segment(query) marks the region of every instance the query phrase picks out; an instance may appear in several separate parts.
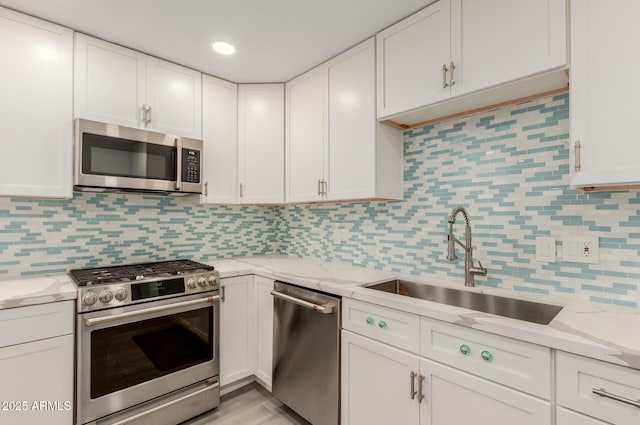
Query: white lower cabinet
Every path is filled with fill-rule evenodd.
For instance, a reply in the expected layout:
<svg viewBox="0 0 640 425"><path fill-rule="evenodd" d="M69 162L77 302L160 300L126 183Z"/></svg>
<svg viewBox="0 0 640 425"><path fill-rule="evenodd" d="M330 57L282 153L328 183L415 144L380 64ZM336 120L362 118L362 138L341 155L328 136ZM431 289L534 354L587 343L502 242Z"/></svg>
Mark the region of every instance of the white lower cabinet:
<svg viewBox="0 0 640 425"><path fill-rule="evenodd" d="M272 358L273 336L273 297L271 294L274 284L274 280L258 276L255 277L256 291L257 331L257 352L256 377L269 387L271 387L272 375Z"/></svg>
<svg viewBox="0 0 640 425"><path fill-rule="evenodd" d="M558 351L556 358L556 396L558 405L616 425L633 425L640 424L640 371L633 369L563 352Z"/></svg>
<svg viewBox="0 0 640 425"><path fill-rule="evenodd" d="M343 329L341 347L341 425L369 425L374 424L415 425L419 423L420 412L417 396L411 397L411 372L418 373L420 366L419 357ZM413 385L417 391L417 381Z"/></svg>
<svg viewBox="0 0 640 425"><path fill-rule="evenodd" d="M220 382L222 386L252 375L255 368L254 354L255 350L255 314L254 310L255 300L254 277L250 275L221 279L220 328Z"/></svg>
<svg viewBox="0 0 640 425"><path fill-rule="evenodd" d="M606 423L578 413L562 408L558 408L557 411L556 421L556 425L608 425Z"/></svg>
<svg viewBox="0 0 640 425"><path fill-rule="evenodd" d="M341 358L342 362L341 390L342 425L380 424L463 425L470 423L482 425L550 425L552 420L550 349L427 318L382 306L346 298L343 301Z"/></svg>
<svg viewBox="0 0 640 425"><path fill-rule="evenodd" d="M73 422L74 380L74 338L73 334L74 306L73 300L54 303L0 310L0 375L2 384L0 384L0 423L15 425L38 425L46 423L53 425L69 425Z"/></svg>
<svg viewBox="0 0 640 425"><path fill-rule="evenodd" d="M271 294L273 288L274 280L263 277L251 275L241 276L221 279L220 328L220 385L225 386L255 375L261 383L270 388L272 376L273 314L273 298Z"/></svg>

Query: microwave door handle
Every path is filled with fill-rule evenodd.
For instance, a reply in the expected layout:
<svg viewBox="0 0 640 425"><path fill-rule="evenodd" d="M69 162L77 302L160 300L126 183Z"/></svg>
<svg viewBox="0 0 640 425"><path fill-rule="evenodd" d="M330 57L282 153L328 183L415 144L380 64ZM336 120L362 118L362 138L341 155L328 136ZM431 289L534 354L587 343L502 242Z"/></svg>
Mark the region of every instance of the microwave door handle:
<svg viewBox="0 0 640 425"><path fill-rule="evenodd" d="M175 140L175 145L177 152L176 161L177 159L176 176L176 181L175 190L181 190L181 186L182 180L181 182L182 172L182 146L181 139L177 138Z"/></svg>

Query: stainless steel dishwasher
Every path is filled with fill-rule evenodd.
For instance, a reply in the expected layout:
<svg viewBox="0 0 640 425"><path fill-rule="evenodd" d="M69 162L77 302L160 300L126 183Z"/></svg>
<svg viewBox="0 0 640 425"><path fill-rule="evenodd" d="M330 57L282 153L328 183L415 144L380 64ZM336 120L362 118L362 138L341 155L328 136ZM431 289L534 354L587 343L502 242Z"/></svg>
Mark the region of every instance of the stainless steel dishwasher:
<svg viewBox="0 0 640 425"><path fill-rule="evenodd" d="M276 281L272 294L274 298L273 370L272 387L273 395L314 425L338 425L340 417L340 339L341 298Z"/></svg>

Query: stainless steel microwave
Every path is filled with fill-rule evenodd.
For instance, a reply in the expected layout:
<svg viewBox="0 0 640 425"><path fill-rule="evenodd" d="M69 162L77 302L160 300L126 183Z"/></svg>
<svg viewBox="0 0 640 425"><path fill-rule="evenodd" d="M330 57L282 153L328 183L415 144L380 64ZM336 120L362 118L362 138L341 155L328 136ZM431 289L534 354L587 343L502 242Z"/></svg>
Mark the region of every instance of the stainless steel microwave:
<svg viewBox="0 0 640 425"><path fill-rule="evenodd" d="M78 190L91 191L120 191L149 192L175 195L202 194L203 141L199 140L83 119L75 119L74 174L74 188Z"/></svg>

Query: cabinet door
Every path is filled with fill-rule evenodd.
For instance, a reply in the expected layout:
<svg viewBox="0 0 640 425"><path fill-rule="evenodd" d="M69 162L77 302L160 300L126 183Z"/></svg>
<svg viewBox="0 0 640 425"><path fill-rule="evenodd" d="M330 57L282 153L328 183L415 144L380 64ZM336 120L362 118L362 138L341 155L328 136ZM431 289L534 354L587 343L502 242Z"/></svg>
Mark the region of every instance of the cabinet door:
<svg viewBox="0 0 640 425"><path fill-rule="evenodd" d="M454 425L472 423L498 425L543 425L551 423L551 408L550 403L539 399L445 366L426 360L420 360L420 366L421 374L424 378L422 390L425 397L421 405L420 420L421 425Z"/></svg>
<svg viewBox="0 0 640 425"><path fill-rule="evenodd" d="M255 289L253 276L239 276L241 277L226 278L221 280L220 327L220 385L226 385L253 374L255 367Z"/></svg>
<svg viewBox="0 0 640 425"><path fill-rule="evenodd" d="M237 148L237 85L223 80L203 75L203 118L202 125L204 148L204 177L205 191L202 197L202 203L233 204L237 203L237 165L238 161Z"/></svg>
<svg viewBox="0 0 640 425"><path fill-rule="evenodd" d="M199 139L202 137L201 127L202 113L202 101L201 74L193 70L151 57L147 57L147 102L151 110L149 127L162 132Z"/></svg>
<svg viewBox="0 0 640 425"><path fill-rule="evenodd" d="M640 13L640 2L629 0L616 2L615 7L607 0L583 0L571 2L571 31L570 110L571 142L581 141L580 170L575 172L576 161L575 150L571 149L572 158L570 169L573 174L571 184L576 187L636 185L640 183L640 145L635 124L637 120L637 100L640 96L640 79L635 77L640 74L640 55L629 53L635 51L640 31L636 20Z"/></svg>
<svg viewBox="0 0 640 425"><path fill-rule="evenodd" d="M74 83L75 93L74 116L82 118L112 123L135 128L144 128L143 115L143 108L146 102L146 74L145 70L146 56L141 53L81 34L75 33L75 70Z"/></svg>
<svg viewBox="0 0 640 425"><path fill-rule="evenodd" d="M450 89L443 84L443 65L448 66L451 57L450 46L450 0L441 0L436 3L383 31L377 35L377 89L378 97L377 114L378 118L386 117L445 99L450 96Z"/></svg>
<svg viewBox="0 0 640 425"><path fill-rule="evenodd" d="M375 72L375 41L373 38L339 56L327 64L329 112L329 140L325 175L327 182L327 200L342 200L374 197L376 186L376 167Z"/></svg>
<svg viewBox="0 0 640 425"><path fill-rule="evenodd" d="M451 32L452 60L455 64L454 77L455 84L450 88L452 96L468 93L539 73L566 65L566 0L531 1L527 0L451 0Z"/></svg>
<svg viewBox="0 0 640 425"><path fill-rule="evenodd" d="M72 149L73 137L72 114L72 74L73 34L71 30L20 14L0 7L0 55L3 59L0 75L0 114L2 122L0 126L0 138L4 147L0 159L0 196L19 196L53 198L70 198L72 194Z"/></svg>
<svg viewBox="0 0 640 425"><path fill-rule="evenodd" d="M405 352L343 330L341 348L341 425L352 425L390 424L399 425L416 425L419 421L419 406L417 397L411 398L411 372L419 373L420 362L418 358ZM446 425L454 425L453 421Z"/></svg>
<svg viewBox="0 0 640 425"><path fill-rule="evenodd" d="M67 335L6 347L0 349L0 373L3 383L0 387L0 400L3 404L0 408L0 422L15 425L38 425L42 424L67 425L73 423L73 415L74 339L73 335ZM18 407L10 403L21 403ZM40 402L50 403L41 406Z"/></svg>
<svg viewBox="0 0 640 425"><path fill-rule="evenodd" d="M327 137L326 130L327 119L326 115L324 71L324 67L319 67L286 84L286 202L294 202L315 201L323 199L320 187L320 180L324 179L324 149Z"/></svg>
<svg viewBox="0 0 640 425"><path fill-rule="evenodd" d="M273 298L272 293L274 281L260 276L255 276L256 288L257 314L257 361L256 376L269 387L271 387L272 373L273 333Z"/></svg>
<svg viewBox="0 0 640 425"><path fill-rule="evenodd" d="M239 98L238 102L239 112L238 120L239 126L238 132L239 142L239 178L241 203L256 204L271 204L284 202L284 84L250 84L239 86Z"/></svg>
<svg viewBox="0 0 640 425"><path fill-rule="evenodd" d="M556 425L607 425L606 423L578 413L562 408L557 408L557 416Z"/></svg>

